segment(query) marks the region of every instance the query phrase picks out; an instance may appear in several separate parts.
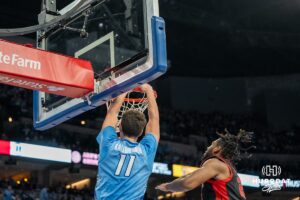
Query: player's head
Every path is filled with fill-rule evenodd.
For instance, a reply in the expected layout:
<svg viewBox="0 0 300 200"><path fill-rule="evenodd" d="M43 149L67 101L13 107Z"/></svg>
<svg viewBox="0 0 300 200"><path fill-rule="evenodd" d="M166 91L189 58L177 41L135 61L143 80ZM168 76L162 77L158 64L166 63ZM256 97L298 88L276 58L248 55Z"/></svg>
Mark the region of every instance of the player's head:
<svg viewBox="0 0 300 200"><path fill-rule="evenodd" d="M212 143L207 149L203 156L203 159L213 156L220 156L226 159L231 160L239 160L240 158L240 151L244 149L241 147L241 143L250 143L252 140L253 136L253 132L248 132L244 130L240 130L238 134L234 135L229 132L225 129L225 133L216 133L221 137L216 140L212 142Z"/></svg>
<svg viewBox="0 0 300 200"><path fill-rule="evenodd" d="M128 110L123 114L120 126L121 134L123 134L125 136L133 138L137 138L142 135L142 134L147 122L144 114L138 111L134 110Z"/></svg>

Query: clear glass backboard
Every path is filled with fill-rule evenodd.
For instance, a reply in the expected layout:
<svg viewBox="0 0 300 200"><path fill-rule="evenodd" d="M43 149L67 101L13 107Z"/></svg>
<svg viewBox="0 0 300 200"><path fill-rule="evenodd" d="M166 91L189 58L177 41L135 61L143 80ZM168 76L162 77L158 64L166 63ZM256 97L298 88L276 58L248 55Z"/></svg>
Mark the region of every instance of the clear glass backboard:
<svg viewBox="0 0 300 200"><path fill-rule="evenodd" d="M46 34L44 49L50 51L83 59L88 60L92 63L95 76L95 87L94 92L85 97L75 99L34 91L34 127L39 130L46 130L82 113L97 107L124 91L128 91L139 85L155 79L166 72L167 64L165 27L164 20L159 17L157 0L105 0L95 3L87 7L80 9L77 14L68 19L66 24L57 27ZM66 12L71 5L70 5L59 12Z"/></svg>

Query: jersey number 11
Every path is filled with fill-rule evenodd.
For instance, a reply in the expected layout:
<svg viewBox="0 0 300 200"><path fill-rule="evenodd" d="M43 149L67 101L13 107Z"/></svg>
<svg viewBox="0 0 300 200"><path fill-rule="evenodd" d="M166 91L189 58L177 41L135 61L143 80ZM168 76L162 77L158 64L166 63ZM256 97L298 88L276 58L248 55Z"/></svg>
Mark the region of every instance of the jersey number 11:
<svg viewBox="0 0 300 200"><path fill-rule="evenodd" d="M121 155L121 157L118 164L115 174L117 176L119 176L121 172L125 161L127 156L125 155ZM134 156L130 155L130 159L126 170L125 175L127 177L129 177L134 164L134 163L136 156Z"/></svg>

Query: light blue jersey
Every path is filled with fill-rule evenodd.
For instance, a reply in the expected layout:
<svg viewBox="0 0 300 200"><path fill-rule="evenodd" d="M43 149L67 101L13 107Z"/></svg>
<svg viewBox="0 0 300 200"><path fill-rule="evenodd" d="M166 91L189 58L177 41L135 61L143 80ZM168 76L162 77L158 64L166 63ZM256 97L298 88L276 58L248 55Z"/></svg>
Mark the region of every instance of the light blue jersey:
<svg viewBox="0 0 300 200"><path fill-rule="evenodd" d="M149 133L142 139L140 143L134 143L124 139L119 139L114 128L109 126L101 130L101 131L97 137L97 141L99 145L99 160L97 181L95 191L95 198L98 200L138 200L143 199L146 189L148 179L152 171L153 165L158 143L153 134Z"/></svg>

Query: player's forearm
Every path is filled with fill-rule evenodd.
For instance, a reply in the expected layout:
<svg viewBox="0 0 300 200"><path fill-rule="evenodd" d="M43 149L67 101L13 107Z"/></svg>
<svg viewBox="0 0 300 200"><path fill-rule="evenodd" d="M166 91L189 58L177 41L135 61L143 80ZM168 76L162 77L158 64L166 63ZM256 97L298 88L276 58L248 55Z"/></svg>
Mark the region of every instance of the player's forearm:
<svg viewBox="0 0 300 200"><path fill-rule="evenodd" d="M166 189L171 192L185 192L191 190L192 188L187 185L186 184L185 178L179 178L177 179L172 182L171 182L166 185Z"/></svg>
<svg viewBox="0 0 300 200"><path fill-rule="evenodd" d="M119 96L112 102L112 104L109 109L109 113L113 114L114 112L114 114L118 114L123 103L126 96L126 95L123 94Z"/></svg>
<svg viewBox="0 0 300 200"><path fill-rule="evenodd" d="M149 119L159 119L159 113L157 104L153 89L152 88L146 92L148 101L148 111Z"/></svg>
<svg viewBox="0 0 300 200"><path fill-rule="evenodd" d="M102 128L107 126L111 126L115 127L117 123L118 119L118 114L122 105L123 102L126 96L126 93L119 95L112 103L108 111L107 112L105 119L102 125Z"/></svg>

